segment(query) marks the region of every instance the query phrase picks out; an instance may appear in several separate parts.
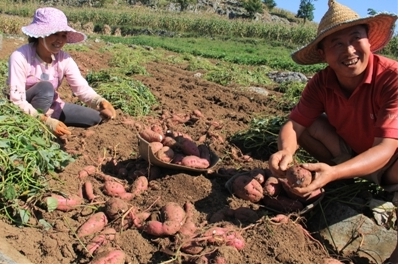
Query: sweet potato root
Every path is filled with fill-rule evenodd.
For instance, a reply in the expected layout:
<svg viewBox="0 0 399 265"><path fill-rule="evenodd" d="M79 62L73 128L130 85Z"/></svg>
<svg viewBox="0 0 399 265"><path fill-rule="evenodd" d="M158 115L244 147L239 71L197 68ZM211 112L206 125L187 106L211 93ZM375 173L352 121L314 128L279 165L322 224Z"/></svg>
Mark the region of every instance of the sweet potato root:
<svg viewBox="0 0 399 265"><path fill-rule="evenodd" d="M151 142L150 145L151 150L155 155L163 146L163 144L159 142Z"/></svg>
<svg viewBox="0 0 399 265"><path fill-rule="evenodd" d="M109 220L112 220L118 217L118 216L122 216L129 208L128 204L123 200L119 198L115 197L107 200L105 204L105 208L104 211Z"/></svg>
<svg viewBox="0 0 399 265"><path fill-rule="evenodd" d="M209 160L204 159L194 155L189 155L182 158L181 165L194 168L205 169L209 167L210 165L208 161Z"/></svg>
<svg viewBox="0 0 399 265"><path fill-rule="evenodd" d="M148 128L139 132L139 135L145 140L150 143L153 142L162 142L163 138L164 137L160 134Z"/></svg>
<svg viewBox="0 0 399 265"><path fill-rule="evenodd" d="M174 202L168 202L161 208L161 212L162 218L165 222L155 221L149 221L144 227L144 231L151 235L158 236L168 236L176 234L180 229L183 224L184 219L186 214L183 208L178 204Z"/></svg>
<svg viewBox="0 0 399 265"><path fill-rule="evenodd" d="M166 163L170 163L173 159L174 157L174 153L173 149L167 146L163 146L160 150L158 150L156 154L155 154L157 158L161 161Z"/></svg>
<svg viewBox="0 0 399 265"><path fill-rule="evenodd" d="M287 169L285 176L287 180L287 183L292 187L305 187L309 185L311 183L312 179L312 175L310 171L298 165L296 165Z"/></svg>
<svg viewBox="0 0 399 265"><path fill-rule="evenodd" d="M110 250L103 251L96 255L90 263L91 264L124 264L126 260L126 254L122 250L108 249Z"/></svg>
<svg viewBox="0 0 399 265"><path fill-rule="evenodd" d="M148 181L147 177L143 176L139 176L133 183L131 189L131 193L135 195L133 196L137 196L139 195L148 189Z"/></svg>
<svg viewBox="0 0 399 265"><path fill-rule="evenodd" d="M181 151L186 155L193 155L198 157L200 156L200 152L195 142L190 139L183 137L177 137L176 140Z"/></svg>
<svg viewBox="0 0 399 265"><path fill-rule="evenodd" d="M80 238L97 233L104 229L104 227L108 224L108 220L104 212L98 212L94 214L86 221L86 222L81 225L77 231L77 236Z"/></svg>
<svg viewBox="0 0 399 265"><path fill-rule="evenodd" d="M94 194L93 190L93 186L91 182L90 181L86 181L84 184L84 188L85 194L88 200L92 201L97 197Z"/></svg>
<svg viewBox="0 0 399 265"><path fill-rule="evenodd" d="M51 196L49 197L56 199L57 201L57 205L56 209L62 211L66 212L75 209L75 208L83 203L83 198L78 196L74 194L68 195L66 197L56 194L51 194ZM46 200L48 197L44 199Z"/></svg>
<svg viewBox="0 0 399 265"><path fill-rule="evenodd" d="M233 194L234 194L240 198L246 200L248 200L252 202L258 202L264 197L263 193L263 189L260 183L249 175L244 174L239 176L233 181L232 187L233 185Z"/></svg>
<svg viewBox="0 0 399 265"><path fill-rule="evenodd" d="M115 181L105 181L104 184L103 189L105 194L111 196L119 197L125 193L126 193L126 191L123 185Z"/></svg>
<svg viewBox="0 0 399 265"><path fill-rule="evenodd" d="M116 235L116 230L113 228L105 228L101 233L90 240L86 247L86 248L88 252L87 254L91 255L101 246L103 246L114 240Z"/></svg>
<svg viewBox="0 0 399 265"><path fill-rule="evenodd" d="M282 185L280 181L275 177L273 176L269 176L271 177L267 178L263 186L263 194L266 196L278 196L280 193L282 189Z"/></svg>

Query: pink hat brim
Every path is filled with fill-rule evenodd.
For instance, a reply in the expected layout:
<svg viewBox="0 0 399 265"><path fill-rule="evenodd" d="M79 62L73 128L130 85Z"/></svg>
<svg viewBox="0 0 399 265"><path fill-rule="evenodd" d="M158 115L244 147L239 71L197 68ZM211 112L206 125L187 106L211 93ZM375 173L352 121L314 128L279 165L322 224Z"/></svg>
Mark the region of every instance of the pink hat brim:
<svg viewBox="0 0 399 265"><path fill-rule="evenodd" d="M68 26L64 26L61 28L52 28L50 32L49 29L47 25L40 25L32 23L33 24L27 25L29 26L22 27L22 32L30 37L37 38L41 38L47 37L55 33L60 32L67 32L67 43L78 43L86 40L87 36L83 33L79 32Z"/></svg>

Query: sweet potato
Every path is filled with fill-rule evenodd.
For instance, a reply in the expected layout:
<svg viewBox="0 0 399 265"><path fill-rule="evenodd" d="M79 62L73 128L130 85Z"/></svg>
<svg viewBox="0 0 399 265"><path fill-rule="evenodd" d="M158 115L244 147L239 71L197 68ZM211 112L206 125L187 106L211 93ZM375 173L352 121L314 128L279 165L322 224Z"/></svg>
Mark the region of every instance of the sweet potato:
<svg viewBox="0 0 399 265"><path fill-rule="evenodd" d="M105 228L101 233L90 240L86 247L86 248L88 252L87 254L89 255L93 255L94 252L101 246L103 246L114 240L116 235L116 230L113 228Z"/></svg>
<svg viewBox="0 0 399 265"><path fill-rule="evenodd" d="M190 139L180 136L175 138L177 142L179 147L183 153L183 154L188 155L193 155L199 157L200 155L200 153L198 147L195 142Z"/></svg>
<svg viewBox="0 0 399 265"><path fill-rule="evenodd" d="M153 220L148 222L147 223L144 227L144 231L149 234L156 236L170 236L176 234L179 230L181 226L181 224L175 221L164 221L166 222L154 221Z"/></svg>
<svg viewBox="0 0 399 265"><path fill-rule="evenodd" d="M165 137L162 127L159 125L155 124L151 126L151 130L161 135L163 140Z"/></svg>
<svg viewBox="0 0 399 265"><path fill-rule="evenodd" d="M127 192L126 191L123 185L115 181L105 181L104 184L103 189L105 194L111 196L119 197L123 194Z"/></svg>
<svg viewBox="0 0 399 265"><path fill-rule="evenodd" d="M162 218L165 221L163 222L153 220L148 222L144 227L144 231L151 235L158 236L168 236L176 234L180 229L183 224L183 221L185 217L185 212L183 208L178 204L174 202L168 202L161 208L161 212Z"/></svg>
<svg viewBox="0 0 399 265"><path fill-rule="evenodd" d="M282 189L282 185L280 181L275 177L273 176L269 176L271 177L267 178L263 186L263 194L266 196L278 196L280 193Z"/></svg>
<svg viewBox="0 0 399 265"><path fill-rule="evenodd" d="M87 166L86 166L81 170L79 171L78 176L79 178L83 180L84 179L89 176L91 176L95 174L96 172L96 167L91 165Z"/></svg>
<svg viewBox="0 0 399 265"><path fill-rule="evenodd" d="M317 200L322 194L321 190L319 189L312 192L311 193L310 195L304 197L304 196L297 195L297 194L293 192L291 186L286 182L289 182L285 179L280 179L281 185L287 196L288 197L295 200L299 200L300 202L308 204L313 202Z"/></svg>
<svg viewBox="0 0 399 265"><path fill-rule="evenodd" d="M286 213L293 212L297 212L301 211L304 207L302 203L300 201L291 199L287 197L281 195L277 197L273 197L265 196L262 200L263 204L268 207L276 211Z"/></svg>
<svg viewBox="0 0 399 265"><path fill-rule="evenodd" d="M173 137L169 136L165 136L165 137L162 142L162 143L164 146L168 146L172 148L175 148L177 144L176 140Z"/></svg>
<svg viewBox="0 0 399 265"><path fill-rule="evenodd" d="M261 184L263 184L265 180L266 176L265 171L262 169L260 168L256 168L250 171L250 176L254 178L256 180Z"/></svg>
<svg viewBox="0 0 399 265"><path fill-rule="evenodd" d="M163 146L163 144L159 142L152 142L151 141L150 146L152 153L156 154Z"/></svg>
<svg viewBox="0 0 399 265"><path fill-rule="evenodd" d="M162 142L163 138L164 137L160 134L148 128L139 132L139 134L142 138L148 142Z"/></svg>
<svg viewBox="0 0 399 265"><path fill-rule="evenodd" d="M184 154L177 152L175 152L174 159L173 157L172 163L175 164L181 165L182 163L183 158L185 157Z"/></svg>
<svg viewBox="0 0 399 265"><path fill-rule="evenodd" d="M182 159L181 164L182 165L189 167L195 168L204 169L208 168L210 165L208 161L209 160L204 159L194 155L188 155L190 156L186 156Z"/></svg>
<svg viewBox="0 0 399 265"><path fill-rule="evenodd" d="M312 181L312 175L310 171L298 165L294 165L296 166L292 166L286 170L286 172L285 176L287 180L287 183L292 187L300 187L302 188L308 186Z"/></svg>
<svg viewBox="0 0 399 265"><path fill-rule="evenodd" d="M131 193L135 195L133 196L137 196L139 195L148 189L148 181L147 177L143 176L139 176L133 183L131 189Z"/></svg>
<svg viewBox="0 0 399 265"><path fill-rule="evenodd" d="M77 231L77 236L80 238L97 233L104 229L104 227L108 224L108 220L104 212L98 212L94 214L93 214L89 219L80 226Z"/></svg>
<svg viewBox="0 0 399 265"><path fill-rule="evenodd" d="M248 174L244 174L239 176L233 181L232 187L233 185L233 194L234 194L240 198L246 200L248 200L252 202L258 202L264 197L263 193L263 189L260 183L249 175Z"/></svg>
<svg viewBox="0 0 399 265"><path fill-rule="evenodd" d="M173 159L174 157L174 153L173 149L167 146L164 146L156 153L156 157L161 161L166 163L170 163Z"/></svg>
<svg viewBox="0 0 399 265"><path fill-rule="evenodd" d="M112 220L118 217L118 216L122 216L129 208L128 204L123 200L119 198L114 197L107 200L105 204L105 208L104 211L109 220Z"/></svg>
<svg viewBox="0 0 399 265"><path fill-rule="evenodd" d="M65 212L70 211L74 209L78 206L82 204L83 204L83 198L78 196L74 194L68 195L66 197L56 194L51 194L51 196L49 197L53 198L57 200L57 205L56 209ZM44 199L46 200L48 197Z"/></svg>
<svg viewBox="0 0 399 265"><path fill-rule="evenodd" d="M198 144L198 150L199 148L200 155L199 157L203 159L205 159L209 162L207 163L211 163L211 158L210 151L208 146L204 144L200 144L199 146Z"/></svg>
<svg viewBox="0 0 399 265"><path fill-rule="evenodd" d="M86 197L91 201L92 201L98 196L95 196L93 190L93 186L91 182L90 181L86 181L84 184L84 188Z"/></svg>
<svg viewBox="0 0 399 265"><path fill-rule="evenodd" d="M90 263L91 264L124 264L126 260L126 254L122 250L108 249L110 250L103 251L96 255Z"/></svg>
<svg viewBox="0 0 399 265"><path fill-rule="evenodd" d="M150 217L151 213L147 212L139 212L141 213L137 213L131 214L131 217L133 221L133 225L138 229L143 229L145 224L145 221Z"/></svg>
<svg viewBox="0 0 399 265"><path fill-rule="evenodd" d="M232 226L228 226L226 227L212 227L205 232L202 236L208 238L207 242L220 245L224 244L226 245L235 247L238 251L244 249L245 245L245 241L241 234L237 232L235 228Z"/></svg>

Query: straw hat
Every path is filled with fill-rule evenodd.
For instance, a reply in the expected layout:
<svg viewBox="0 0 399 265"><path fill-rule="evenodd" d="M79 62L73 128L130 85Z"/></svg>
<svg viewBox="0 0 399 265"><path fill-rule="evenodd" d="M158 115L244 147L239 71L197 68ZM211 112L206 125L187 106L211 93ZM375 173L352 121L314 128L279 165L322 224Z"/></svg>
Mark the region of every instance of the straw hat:
<svg viewBox="0 0 399 265"><path fill-rule="evenodd" d="M371 51L374 52L383 48L390 40L392 36L396 20L398 15L385 13L380 13L376 15L362 18L355 12L349 8L333 0L329 0L328 3L329 8L321 20L318 27L317 34L314 40L307 45L303 47L291 54L292 59L297 63L305 65L321 63L322 59L317 51L317 44L327 36L341 30L354 26L364 24L368 24L368 36L371 47Z"/></svg>
<svg viewBox="0 0 399 265"><path fill-rule="evenodd" d="M55 8L49 7L41 8L36 10L31 24L22 28L22 32L30 37L37 38L43 38L58 32L67 32L67 43L77 43L86 40L87 36L83 33L79 32L68 26L67 19L65 15L62 11Z"/></svg>

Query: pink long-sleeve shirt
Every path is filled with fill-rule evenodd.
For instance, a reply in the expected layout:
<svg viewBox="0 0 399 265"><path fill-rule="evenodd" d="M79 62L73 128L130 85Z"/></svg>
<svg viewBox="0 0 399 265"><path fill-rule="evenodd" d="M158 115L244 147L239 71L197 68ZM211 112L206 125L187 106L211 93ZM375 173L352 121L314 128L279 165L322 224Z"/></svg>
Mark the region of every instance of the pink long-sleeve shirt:
<svg viewBox="0 0 399 265"><path fill-rule="evenodd" d="M67 52L61 51L54 55L55 59L52 63L48 64L42 61L36 54L36 48L33 42L22 46L12 53L9 59L9 72L7 82L7 86L9 90L10 100L21 108L25 112L31 115L37 115L37 110L26 100L26 91L38 82L43 80L43 73L48 77L48 81L52 83L55 90L55 94L53 102L47 114L54 118L58 119L65 103L59 96L57 90L61 84L64 77L70 86L73 93L83 102L90 106L91 100L98 95L88 84L86 80L81 74L79 69L76 63Z"/></svg>

